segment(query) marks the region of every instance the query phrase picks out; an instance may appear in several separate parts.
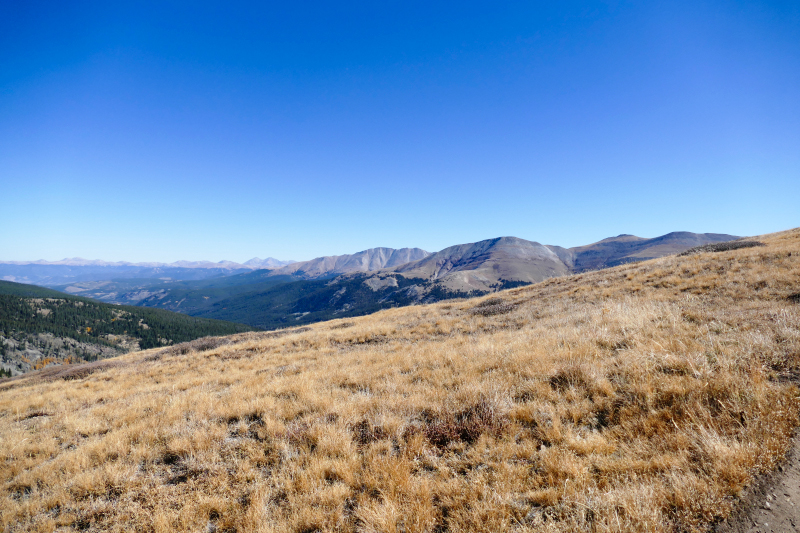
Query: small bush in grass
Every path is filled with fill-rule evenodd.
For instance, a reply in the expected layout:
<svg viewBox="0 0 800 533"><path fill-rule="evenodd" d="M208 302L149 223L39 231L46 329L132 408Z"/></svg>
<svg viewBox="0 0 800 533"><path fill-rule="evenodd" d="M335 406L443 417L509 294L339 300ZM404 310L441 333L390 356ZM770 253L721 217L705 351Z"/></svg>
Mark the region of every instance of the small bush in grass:
<svg viewBox="0 0 800 533"><path fill-rule="evenodd" d="M366 420L362 420L352 427L353 439L361 446L365 446L371 443L388 438L388 433L380 425L372 425Z"/></svg>
<svg viewBox="0 0 800 533"><path fill-rule="evenodd" d="M485 401L481 401L455 414L448 413L431 416L430 412L422 414L427 420L420 430L417 426L412 426L406 433L407 439L414 434L421 431L431 444L439 448L445 448L452 443L461 441L472 445L484 433L499 437L508 424L507 418L496 413L495 409Z"/></svg>

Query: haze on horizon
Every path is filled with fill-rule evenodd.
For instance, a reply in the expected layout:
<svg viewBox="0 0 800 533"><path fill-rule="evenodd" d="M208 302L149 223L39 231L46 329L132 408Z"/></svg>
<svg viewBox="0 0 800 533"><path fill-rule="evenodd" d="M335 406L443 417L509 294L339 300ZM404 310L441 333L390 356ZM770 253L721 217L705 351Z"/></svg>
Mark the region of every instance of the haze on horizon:
<svg viewBox="0 0 800 533"><path fill-rule="evenodd" d="M800 5L795 2L671 2L645 5L629 2L402 3L208 4L180 3L29 2L0 4L0 252L0 260L57 260L74 257L112 261L247 260L253 257L303 260L379 247L417 247L429 250L506 235L570 248L624 232L650 238L678 230L751 235L800 226Z"/></svg>

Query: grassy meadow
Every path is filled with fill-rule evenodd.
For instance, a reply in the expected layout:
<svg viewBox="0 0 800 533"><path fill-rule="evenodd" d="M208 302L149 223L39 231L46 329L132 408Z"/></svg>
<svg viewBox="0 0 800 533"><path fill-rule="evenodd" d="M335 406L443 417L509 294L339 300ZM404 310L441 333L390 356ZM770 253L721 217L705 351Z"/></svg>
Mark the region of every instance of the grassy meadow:
<svg viewBox="0 0 800 533"><path fill-rule="evenodd" d="M0 383L0 523L5 531L378 532L546 531L639 532L707 531L729 513L739 493L757 474L772 470L788 448L800 414L800 229L756 238L768 246L670 257L547 281L481 298L386 310L370 315L274 332L246 333L132 354L79 367L56 367Z"/></svg>

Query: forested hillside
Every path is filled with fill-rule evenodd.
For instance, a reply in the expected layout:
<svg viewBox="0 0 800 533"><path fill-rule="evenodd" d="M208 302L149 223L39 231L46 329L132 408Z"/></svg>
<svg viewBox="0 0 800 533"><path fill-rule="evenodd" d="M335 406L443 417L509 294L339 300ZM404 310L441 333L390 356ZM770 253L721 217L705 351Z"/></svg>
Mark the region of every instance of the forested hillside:
<svg viewBox="0 0 800 533"><path fill-rule="evenodd" d="M454 298L463 298L483 295L486 291L452 291L423 279L406 277L393 273L372 277L368 274L357 273L339 277L334 280L305 280L282 284L263 290L245 293L212 303L190 313L195 316L242 322L263 329L274 329L312 323L337 318L361 316L385 309ZM498 289L516 286L502 281L496 285ZM148 300L141 303L148 306Z"/></svg>
<svg viewBox="0 0 800 533"><path fill-rule="evenodd" d="M248 326L222 321L191 317L165 310L108 304L66 295L47 289L9 282L0 282L0 352L3 374L20 373L54 363L88 361L110 357L131 351L179 343L210 335L224 335L253 330Z"/></svg>

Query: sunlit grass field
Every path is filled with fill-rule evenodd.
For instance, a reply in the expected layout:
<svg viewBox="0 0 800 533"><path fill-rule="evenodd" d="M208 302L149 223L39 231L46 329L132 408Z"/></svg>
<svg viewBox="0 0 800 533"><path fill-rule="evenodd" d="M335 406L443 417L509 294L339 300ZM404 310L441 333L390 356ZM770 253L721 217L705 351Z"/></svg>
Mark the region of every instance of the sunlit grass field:
<svg viewBox="0 0 800 533"><path fill-rule="evenodd" d="M758 474L772 469L787 450L800 412L800 229L756 238L768 246L661 259L548 281L483 298L388 310L373 315L269 333L248 333L133 354L85 367L61 367L0 383L0 520L6 531L68 531L315 532L605 531L628 532L704 531L730 512L738 494Z"/></svg>

